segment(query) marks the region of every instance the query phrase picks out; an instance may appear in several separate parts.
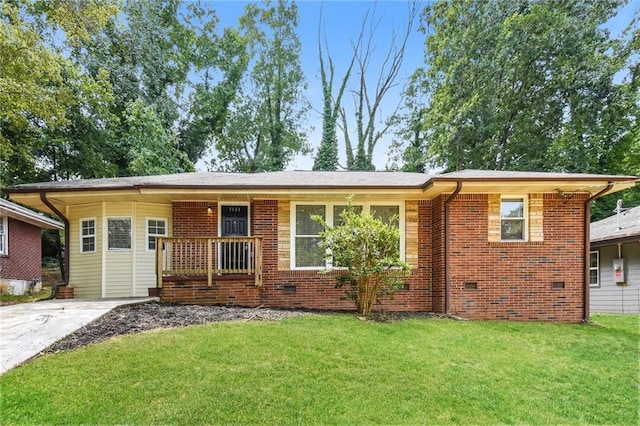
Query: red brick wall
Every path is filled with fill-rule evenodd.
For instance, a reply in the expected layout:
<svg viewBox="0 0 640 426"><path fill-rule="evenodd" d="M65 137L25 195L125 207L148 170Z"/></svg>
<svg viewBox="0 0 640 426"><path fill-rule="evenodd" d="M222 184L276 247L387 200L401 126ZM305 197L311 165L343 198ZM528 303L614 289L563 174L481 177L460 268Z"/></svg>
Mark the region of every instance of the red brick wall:
<svg viewBox="0 0 640 426"><path fill-rule="evenodd" d="M278 233L278 206L276 200L260 200L253 203L252 211L254 216L253 235L263 237L263 286L260 290L262 305L270 307L339 310L355 310L354 301L345 298L345 288L336 288L335 274L322 274L317 271L300 270L296 271L278 271L277 265ZM430 287L431 283L431 273L428 267L431 248L429 241L431 232L429 226L419 226L419 253L420 261L425 267L412 270L411 276L404 281L409 285L407 289L399 290L392 299L388 298L374 308L398 311L427 311L431 309ZM421 221L430 217L430 203L426 202L419 206L419 216Z"/></svg>
<svg viewBox="0 0 640 426"><path fill-rule="evenodd" d="M566 199L554 194L544 194L544 242L504 243L488 242L488 196L475 194L457 195L450 205L450 313L472 319L536 320L578 322L582 320L583 311L584 195ZM278 271L278 202L274 200L254 200L251 209L252 235L263 237L263 286L256 289L252 278L242 281L222 280L207 288L206 281L198 280L165 283L162 295L163 300L182 303L256 305L260 304L268 307L343 310L354 310L353 301L345 298L345 290L335 288L335 277L331 274L322 275L317 271ZM406 282L408 286L375 308L398 311L445 311L445 236L444 231L445 197L441 196L431 201L421 201L418 206L418 245L419 267L414 269ZM217 236L217 207L210 203L181 202L173 204L173 236ZM552 289L552 282L564 282L564 289ZM477 283L477 289L464 289L465 283ZM207 205L214 207L212 215L207 214Z"/></svg>
<svg viewBox="0 0 640 426"><path fill-rule="evenodd" d="M432 230L432 249L431 268L433 288L432 291L432 311L439 313L445 313L445 235L444 231L445 219L445 200L444 196L439 196L432 201L432 213L431 220L429 224Z"/></svg>
<svg viewBox="0 0 640 426"><path fill-rule="evenodd" d="M213 202L174 202L172 209L172 225L173 231L172 236L177 237L215 237L218 233L218 210L217 203ZM211 213L208 213L208 207L211 207Z"/></svg>
<svg viewBox="0 0 640 426"><path fill-rule="evenodd" d="M578 196L566 200L554 194L544 194L544 242L488 243L488 204L487 195L457 195L450 205L450 313L472 319L496 319L580 322L583 316L584 262L584 197ZM564 289L552 289L552 282L564 282ZM477 283L477 290L464 289L465 283Z"/></svg>
<svg viewBox="0 0 640 426"><path fill-rule="evenodd" d="M163 301L171 303L207 305L222 305L248 307L254 307L258 305L260 299L258 286L256 288L254 278L241 278L235 277L232 279L215 279L211 287L208 286L206 279L195 279L191 278L185 279L170 279L164 281L160 296Z"/></svg>
<svg viewBox="0 0 640 426"><path fill-rule="evenodd" d="M278 271L278 200L254 200L251 209L251 235L263 238L263 286L254 291L259 295L259 304L269 307L341 310L354 310L354 301L345 298L345 288L335 288L336 280L333 274L322 274L317 271ZM386 300L376 308L399 311L431 311L431 270L430 266L431 249L430 202L425 201L420 204L418 213L421 221L418 232L420 267L413 270L411 275L406 281L408 288L399 290L392 299ZM163 300L170 302L209 304L228 304L229 296L235 296L234 303L243 306L253 306L258 304L252 292L247 295L247 287L253 286L253 281L246 286L223 281L209 288L204 280L175 281L165 281L161 296ZM190 202L173 203L173 237L189 237L213 235L210 230L217 229L217 212L214 205L213 216L205 214L208 203ZM224 289L219 286L226 282Z"/></svg>
<svg viewBox="0 0 640 426"><path fill-rule="evenodd" d="M41 230L40 228L12 218L8 218L8 256L0 255L0 278L6 279L31 280L41 277Z"/></svg>

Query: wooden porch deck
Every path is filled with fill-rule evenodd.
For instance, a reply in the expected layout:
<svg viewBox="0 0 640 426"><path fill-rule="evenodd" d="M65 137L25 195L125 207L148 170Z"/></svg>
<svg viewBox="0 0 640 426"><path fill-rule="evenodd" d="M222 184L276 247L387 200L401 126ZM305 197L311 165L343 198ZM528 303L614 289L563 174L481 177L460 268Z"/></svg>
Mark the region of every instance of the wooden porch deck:
<svg viewBox="0 0 640 426"><path fill-rule="evenodd" d="M256 287L262 286L262 237L161 237L156 239L156 265L157 287L162 288L164 278L177 276L190 277L207 276L207 286L212 287L214 276L235 275L253 275Z"/></svg>

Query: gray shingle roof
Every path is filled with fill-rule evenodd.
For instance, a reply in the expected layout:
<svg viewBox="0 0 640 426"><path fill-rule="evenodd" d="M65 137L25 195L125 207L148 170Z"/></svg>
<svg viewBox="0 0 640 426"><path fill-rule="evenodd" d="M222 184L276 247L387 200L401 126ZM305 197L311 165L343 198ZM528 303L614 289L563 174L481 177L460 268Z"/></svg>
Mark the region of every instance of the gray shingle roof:
<svg viewBox="0 0 640 426"><path fill-rule="evenodd" d="M248 173L199 172L164 175L93 179L86 179L18 185L14 188L18 190L58 190L103 189L136 187L170 187L193 188L199 187L214 188L353 188L361 187L384 188L421 187L429 178L427 174L392 172L334 172L312 171L280 171L282 172Z"/></svg>
<svg viewBox="0 0 640 426"><path fill-rule="evenodd" d="M370 172L340 171L335 172L319 171L290 171L255 173L238 173L204 172L149 176L73 180L19 185L13 188L9 188L7 192L36 192L41 190L52 191L116 189L151 187L160 188L198 188L255 189L286 188L297 189L306 188L310 189L353 188L421 188L434 181L467 180L521 180L525 181L582 180L611 180L619 182L628 179L637 179L632 177L584 174L466 170L440 175L430 175L419 173L391 172L375 171Z"/></svg>
<svg viewBox="0 0 640 426"><path fill-rule="evenodd" d="M14 218L27 223L47 229L64 229L64 224L58 221L9 201L0 198L0 215Z"/></svg>
<svg viewBox="0 0 640 426"><path fill-rule="evenodd" d="M618 180L624 176L592 174L571 173L537 172L515 171L471 170L464 170L443 174L437 177L452 179L489 179L496 180L503 179L542 180L567 180L571 179L580 180L590 180L594 179L601 180L608 178ZM626 178L632 178L630 175Z"/></svg>
<svg viewBox="0 0 640 426"><path fill-rule="evenodd" d="M620 230L617 229L617 214L596 222L591 223L590 232L590 238L592 243L636 237L640 237L640 206L630 209L623 212L620 218Z"/></svg>

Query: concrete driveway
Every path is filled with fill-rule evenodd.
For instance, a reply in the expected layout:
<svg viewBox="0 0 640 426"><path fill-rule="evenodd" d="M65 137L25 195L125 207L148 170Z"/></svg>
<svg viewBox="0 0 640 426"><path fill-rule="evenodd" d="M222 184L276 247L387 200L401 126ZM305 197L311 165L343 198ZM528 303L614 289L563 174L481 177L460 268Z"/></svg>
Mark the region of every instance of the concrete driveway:
<svg viewBox="0 0 640 426"><path fill-rule="evenodd" d="M97 319L117 306L139 303L155 300L154 298L83 300L53 300L4 306L0 307L0 375L31 358L52 344L85 325Z"/></svg>

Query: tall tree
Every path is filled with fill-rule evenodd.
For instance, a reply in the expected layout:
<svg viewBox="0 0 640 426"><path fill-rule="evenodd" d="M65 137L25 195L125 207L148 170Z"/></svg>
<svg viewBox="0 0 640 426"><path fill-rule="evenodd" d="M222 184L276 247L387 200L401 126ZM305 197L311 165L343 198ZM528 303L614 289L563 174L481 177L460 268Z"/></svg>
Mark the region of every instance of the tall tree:
<svg viewBox="0 0 640 426"><path fill-rule="evenodd" d="M163 126L162 119L153 106L145 105L141 99L129 104L126 113L128 129L127 133L123 135L122 142L128 149L127 155L128 159L128 175L153 175L193 171L193 167L186 153L179 150L177 136L172 130Z"/></svg>
<svg viewBox="0 0 640 426"><path fill-rule="evenodd" d="M142 2L134 1L125 2L122 13L110 20L105 30L93 37L78 54L78 61L85 65L92 75L97 75L104 70L108 75L114 98L110 104L109 111L113 119L108 122L111 127L111 139L104 142L111 150L109 161L115 165L117 175L127 175L131 173L129 152L132 147L126 145L131 123L127 116L134 104L141 102L155 111L160 122L167 132L175 124L181 114L180 103L182 94L187 84L187 76L191 66L195 35L190 25L179 17L180 0L150 0Z"/></svg>
<svg viewBox="0 0 640 426"><path fill-rule="evenodd" d="M350 137L348 127L349 119L345 108L341 108L342 129L344 136L347 161L347 169L352 170L374 170L373 159L374 151L378 142L387 132L391 126L390 118L396 113L397 109L386 119L382 120L384 123L382 128L376 128L376 121L381 120L380 113L380 108L389 91L398 84L399 74L405 55L407 42L413 30L413 25L418 12L418 2L410 2L408 8L407 21L399 39L396 39L396 33L392 33L390 47L385 53L381 66L374 71L375 78L373 86L371 82L371 63L375 48L377 23L374 13L369 21L369 14L363 19L362 26L363 32L368 31L360 43L354 44L354 50L357 80L352 91L355 116L355 128L357 139L354 147Z"/></svg>
<svg viewBox="0 0 640 426"><path fill-rule="evenodd" d="M268 0L262 8L254 4L247 5L240 21L240 29L249 44L250 69L243 79L240 92L230 107L233 111L229 116L222 134L215 139L216 158L211 167L227 170L254 172L263 171L283 170L295 154L309 152L302 126L302 121L308 109L307 101L302 95L305 84L299 57L301 46L296 29L298 24L298 10L296 4L280 0L274 5Z"/></svg>
<svg viewBox="0 0 640 426"><path fill-rule="evenodd" d="M230 106L237 97L240 87L242 78L247 70L249 57L247 41L236 28L226 27L220 37L216 32L216 20L212 18L198 26L194 50L192 91L189 96L189 107L180 124L179 144L181 150L187 153L192 162L199 160L216 139L220 137L226 125ZM197 16L206 12L199 10L193 15Z"/></svg>
<svg viewBox="0 0 640 426"><path fill-rule="evenodd" d="M623 33L621 51L617 54L621 58L626 58L626 67L629 71L622 80L621 87L626 93L623 97L626 101L626 107L620 113L625 114L632 124L616 146L614 151L607 154L610 161L610 172L614 174L640 176L640 126L638 122L640 115L640 54L640 24L640 8L636 8L633 19ZM597 199L592 207L592 220L598 220L612 215L618 199L622 199L625 207L634 207L640 205L640 184L627 190Z"/></svg>
<svg viewBox="0 0 640 426"><path fill-rule="evenodd" d="M538 170L580 172L610 172L612 163L611 156L623 142L636 119L628 110L631 93L615 80L632 52L621 49L620 41L611 38L604 25L622 7L623 1L602 2L595 0L568 2L494 0L480 3L468 0L436 1L423 11L421 29L426 35L426 66L414 74L415 91L425 93L422 125L426 134L419 149L426 154L423 165L453 170L468 168L511 170ZM415 122L408 122L406 128L415 128Z"/></svg>
<svg viewBox="0 0 640 426"><path fill-rule="evenodd" d="M314 161L313 170L326 170L328 171L337 170L339 165L339 153L337 133L338 120L341 107L342 98L348 82L351 76L351 72L355 61L357 49L354 49L352 57L347 69L342 77L338 91L334 99L333 89L333 85L335 73L335 65L328 51L326 39L324 44L327 51L326 61L329 63L325 65L325 53L323 52L321 39L322 11L322 5L318 29L318 53L320 65L320 72L323 96L322 123L322 134L320 143L317 154ZM355 46L359 46L361 42L362 32L360 38Z"/></svg>
<svg viewBox="0 0 640 426"><path fill-rule="evenodd" d="M84 72L82 68L68 58L68 53L102 30L108 21L117 11L115 2L105 1L97 2L93 1L81 2L62 0L54 2L20 0L0 3L0 87L0 184L5 185L47 179L47 173L41 174L41 164L52 161L46 153L56 151L48 148L49 134L63 127L73 125L68 109L87 110L87 100L97 100L108 95L108 89L104 84L103 75L93 77Z"/></svg>

